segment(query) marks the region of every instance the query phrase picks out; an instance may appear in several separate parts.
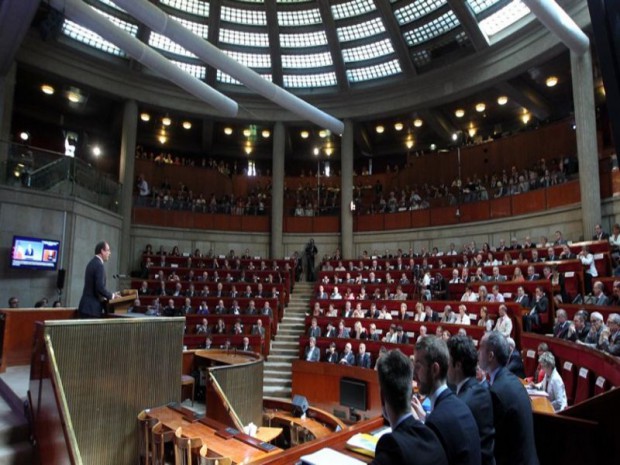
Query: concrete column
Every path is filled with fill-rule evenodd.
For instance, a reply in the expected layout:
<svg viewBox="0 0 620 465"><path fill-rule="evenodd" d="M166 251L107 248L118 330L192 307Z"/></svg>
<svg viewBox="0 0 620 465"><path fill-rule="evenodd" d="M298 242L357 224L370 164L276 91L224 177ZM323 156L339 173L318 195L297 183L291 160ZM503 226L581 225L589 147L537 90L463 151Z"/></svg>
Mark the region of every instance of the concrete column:
<svg viewBox="0 0 620 465"><path fill-rule="evenodd" d="M16 65L14 62L6 75L0 77L0 167L3 171L1 176L6 175L6 165L8 158L8 143L11 139L11 127L13 108L16 72Z"/></svg>
<svg viewBox="0 0 620 465"><path fill-rule="evenodd" d="M341 152L341 250L342 257L349 258L353 258L353 215L350 208L353 197L353 176L354 126L352 121L348 119L344 121L345 127L342 137Z"/></svg>
<svg viewBox="0 0 620 465"><path fill-rule="evenodd" d="M583 234L584 238L590 237L593 233L595 225L601 222L601 211L598 154L592 62L590 49L585 53L580 55L570 52L576 130L577 150L579 167L580 192L582 212Z"/></svg>
<svg viewBox="0 0 620 465"><path fill-rule="evenodd" d="M132 267L130 231L132 220L132 205L133 201L132 197L135 177L134 169L135 163L135 152L137 137L138 113L138 106L136 101L129 100L124 103L122 129L119 180L122 185L120 204L120 213L123 219L121 233L121 242L117 247L119 259L119 273L128 275Z"/></svg>
<svg viewBox="0 0 620 465"><path fill-rule="evenodd" d="M270 255L272 259L282 258L284 254L283 240L284 176L285 150L285 130L283 122L276 122L273 132L272 182L271 224L271 232Z"/></svg>

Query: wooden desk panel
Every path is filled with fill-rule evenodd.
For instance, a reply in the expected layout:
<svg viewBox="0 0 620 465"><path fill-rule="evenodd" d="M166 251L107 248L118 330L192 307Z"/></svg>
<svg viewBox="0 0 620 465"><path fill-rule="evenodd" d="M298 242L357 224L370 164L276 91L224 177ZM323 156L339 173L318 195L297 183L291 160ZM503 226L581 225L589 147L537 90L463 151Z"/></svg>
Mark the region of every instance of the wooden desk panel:
<svg viewBox="0 0 620 465"><path fill-rule="evenodd" d="M234 463L250 463L256 460L277 455L282 452L282 449L276 448L272 451L266 452L243 442L235 438L226 439L216 434L216 430L200 422L191 422L185 419L180 413L165 406L151 409L147 412L149 416L156 418L168 428L175 431L180 426L184 437L197 437L201 439L203 443L207 445L209 450L215 454L230 457Z"/></svg>

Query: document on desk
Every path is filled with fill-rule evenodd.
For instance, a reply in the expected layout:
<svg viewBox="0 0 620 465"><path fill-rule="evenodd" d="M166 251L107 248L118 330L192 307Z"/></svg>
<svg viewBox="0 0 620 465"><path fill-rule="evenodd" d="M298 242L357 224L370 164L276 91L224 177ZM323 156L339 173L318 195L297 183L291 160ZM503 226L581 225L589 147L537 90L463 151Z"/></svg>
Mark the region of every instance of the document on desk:
<svg viewBox="0 0 620 465"><path fill-rule="evenodd" d="M540 390L533 388L526 388L526 390L529 396L536 397L549 397L548 393L546 391Z"/></svg>
<svg viewBox="0 0 620 465"><path fill-rule="evenodd" d="M324 448L314 453L300 457L302 464L307 465L364 465L364 462L346 455L330 448Z"/></svg>
<svg viewBox="0 0 620 465"><path fill-rule="evenodd" d="M379 438L367 433L359 433L352 436L346 443L346 447L351 450L358 453L374 458L377 444Z"/></svg>

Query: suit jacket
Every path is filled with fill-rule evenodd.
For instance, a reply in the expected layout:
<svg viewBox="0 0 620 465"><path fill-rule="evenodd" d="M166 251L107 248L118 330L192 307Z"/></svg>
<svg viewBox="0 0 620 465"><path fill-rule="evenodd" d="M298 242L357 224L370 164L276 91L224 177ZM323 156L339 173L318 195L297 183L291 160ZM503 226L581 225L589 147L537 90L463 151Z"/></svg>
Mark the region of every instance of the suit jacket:
<svg viewBox="0 0 620 465"><path fill-rule="evenodd" d="M529 298L528 296L524 294L524 295L515 299L515 302L519 303L521 307L526 308L530 307L529 306Z"/></svg>
<svg viewBox="0 0 620 465"><path fill-rule="evenodd" d="M425 424L435 432L442 444L448 458L448 462L452 465L460 464L477 465L481 464L481 444L477 424L471 411L463 401L459 399L450 389L445 389L437 398L433 409L426 419Z"/></svg>
<svg viewBox="0 0 620 465"><path fill-rule="evenodd" d="M426 427L420 422L409 416L398 425L391 433L383 435L379 440L377 444L375 457L370 465L448 465L448 460L439 440L432 430Z"/></svg>
<svg viewBox="0 0 620 465"><path fill-rule="evenodd" d="M314 337L316 338L321 337L321 328L317 326L318 327L310 327L308 330L308 337Z"/></svg>
<svg viewBox="0 0 620 465"><path fill-rule="evenodd" d="M554 337L562 339L567 339L569 327L570 327L570 321L566 321L562 323L558 323L554 326L553 333Z"/></svg>
<svg viewBox="0 0 620 465"><path fill-rule="evenodd" d="M347 365L354 366L355 364L355 356L353 352L352 351L347 354L343 353L341 358L341 362L343 360L345 361Z"/></svg>
<svg viewBox="0 0 620 465"><path fill-rule="evenodd" d="M481 452L482 459L480 465L495 465L494 451L495 431L493 423L493 412L491 395L487 387L482 386L475 377L471 377L462 385L457 397L463 401L469 408L473 415L477 425L480 438Z"/></svg>
<svg viewBox="0 0 620 465"><path fill-rule="evenodd" d="M371 357L370 353L366 352L364 354L360 356L359 353L356 357L356 365L363 368L371 368Z"/></svg>
<svg viewBox="0 0 620 465"><path fill-rule="evenodd" d="M520 380L504 367L501 367L496 374L494 381L490 388L493 404L494 425L496 430L495 445L495 457L497 465L539 465L534 438L533 417L530 399Z"/></svg>
<svg viewBox="0 0 620 465"><path fill-rule="evenodd" d="M510 372L512 372L516 376L522 379L525 379L524 365L519 351L516 348L510 355L508 362L506 366Z"/></svg>
<svg viewBox="0 0 620 465"><path fill-rule="evenodd" d="M340 359L337 351L335 351L332 353L328 351L325 358L325 361L329 363L338 363Z"/></svg>
<svg viewBox="0 0 620 465"><path fill-rule="evenodd" d="M85 271L83 293L78 306L78 312L87 315L94 317L100 317L104 311L106 301L112 299L112 293L106 289L106 278L104 266L102 261L97 255L90 260Z"/></svg>
<svg viewBox="0 0 620 465"><path fill-rule="evenodd" d="M605 232L601 232L601 235L599 236L595 234L592 236L592 240L594 241L599 240L609 240L609 234Z"/></svg>
<svg viewBox="0 0 620 465"><path fill-rule="evenodd" d="M320 359L320 349L316 346L311 349L308 345L305 350L305 360L314 362L318 362Z"/></svg>

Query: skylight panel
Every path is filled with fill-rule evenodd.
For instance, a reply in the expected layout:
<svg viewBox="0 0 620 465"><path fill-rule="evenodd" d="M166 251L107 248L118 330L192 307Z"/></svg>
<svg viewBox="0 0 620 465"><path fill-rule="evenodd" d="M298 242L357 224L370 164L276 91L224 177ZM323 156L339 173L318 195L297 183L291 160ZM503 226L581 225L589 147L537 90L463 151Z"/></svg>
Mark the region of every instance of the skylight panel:
<svg viewBox="0 0 620 465"><path fill-rule="evenodd" d="M530 12L529 8L519 0L514 0L493 14L481 21L480 21L479 25L481 29L486 35L490 37L506 28L525 16Z"/></svg>
<svg viewBox="0 0 620 465"><path fill-rule="evenodd" d="M328 72L330 73L314 74L291 75L283 74L283 79L284 87L295 88L301 88L324 87L334 86L337 84L337 80L335 72Z"/></svg>
<svg viewBox="0 0 620 465"><path fill-rule="evenodd" d="M283 4L290 3L292 4L297 3L305 3L311 1L315 1L313 0L277 0L277 3L285 3Z"/></svg>
<svg viewBox="0 0 620 465"><path fill-rule="evenodd" d="M343 57L345 62L352 62L366 60L386 55L394 52L391 41L388 39L384 39L384 40L361 46L342 50Z"/></svg>
<svg viewBox="0 0 620 465"><path fill-rule="evenodd" d="M205 66L204 66L171 60L171 62L187 73L198 79L204 79L206 75L206 70Z"/></svg>
<svg viewBox="0 0 620 465"><path fill-rule="evenodd" d="M234 8L223 6L221 8L221 20L232 23L250 25L267 25L266 14L264 10L254 10Z"/></svg>
<svg viewBox="0 0 620 465"><path fill-rule="evenodd" d="M208 37L208 25L204 24L197 23L193 21L189 21L179 17L171 16L172 18L180 23L195 34L205 39L209 38Z"/></svg>
<svg viewBox="0 0 620 465"><path fill-rule="evenodd" d="M401 69L399 60L395 59L388 62L383 63L367 67L351 69L346 70L349 81L356 82L367 81L401 73Z"/></svg>
<svg viewBox="0 0 620 465"><path fill-rule="evenodd" d="M335 20L343 19L357 16L376 10L376 6L373 0L353 0L348 2L332 5L331 8L332 14Z"/></svg>
<svg viewBox="0 0 620 465"><path fill-rule="evenodd" d="M238 85L242 85L242 83L231 76L230 75L219 70L217 70L216 77L217 81L227 84ZM272 82L272 74L261 74L260 76L267 81Z"/></svg>
<svg viewBox="0 0 620 465"><path fill-rule="evenodd" d="M271 58L270 54L266 54L246 53L227 50L223 50L226 54L240 63L246 66L253 68L271 68Z"/></svg>
<svg viewBox="0 0 620 465"><path fill-rule="evenodd" d="M332 57L330 52L324 52L322 53L312 54L282 55L282 64L283 68L314 68L333 65Z"/></svg>
<svg viewBox="0 0 620 465"><path fill-rule="evenodd" d="M337 28L337 34L340 42L345 42L354 40L373 36L385 32L385 28L381 18L375 18L365 22L339 28Z"/></svg>
<svg viewBox="0 0 620 465"><path fill-rule="evenodd" d="M181 11L189 13L200 16L207 17L209 16L209 4L208 0L160 0L160 3Z"/></svg>
<svg viewBox="0 0 620 465"><path fill-rule="evenodd" d="M260 47L269 48L269 38L267 33L257 33L221 28L220 31L219 41L223 43L253 47Z"/></svg>
<svg viewBox="0 0 620 465"><path fill-rule="evenodd" d="M175 42L174 42L165 36L152 31L149 36L149 45L155 48L169 52L178 55L189 57L197 58L194 54L190 52Z"/></svg>
<svg viewBox="0 0 620 465"><path fill-rule="evenodd" d="M443 15L421 26L410 31L406 31L403 35L408 45L411 46L417 45L445 33L459 25L459 22L455 15L451 10Z"/></svg>
<svg viewBox="0 0 620 465"><path fill-rule="evenodd" d="M326 34L324 30L306 33L280 33L280 45L284 48L302 48L316 46L327 45L327 41Z"/></svg>
<svg viewBox="0 0 620 465"><path fill-rule="evenodd" d="M65 20L62 30L63 34L77 41L110 54L118 56L125 56L125 54L122 50L92 31L79 25L76 23L69 20Z"/></svg>
<svg viewBox="0 0 620 465"><path fill-rule="evenodd" d="M127 32L133 36L137 35L138 25L128 22L109 14L102 11L96 8L93 8L94 11L105 17L116 26Z"/></svg>
<svg viewBox="0 0 620 465"><path fill-rule="evenodd" d="M394 11L394 14L399 24L404 25L412 22L436 10L446 4L446 0L428 0L426 1L414 1L405 6Z"/></svg>
<svg viewBox="0 0 620 465"><path fill-rule="evenodd" d="M277 11L278 23L281 26L302 26L316 24L321 24L322 20L319 9L308 9L304 10L282 11Z"/></svg>
<svg viewBox="0 0 620 465"><path fill-rule="evenodd" d="M416 67L421 67L427 64L431 61L431 52L428 50L419 50L412 53L412 59Z"/></svg>
<svg viewBox="0 0 620 465"><path fill-rule="evenodd" d="M467 0L474 13L477 15L498 3L498 2L502 0Z"/></svg>

